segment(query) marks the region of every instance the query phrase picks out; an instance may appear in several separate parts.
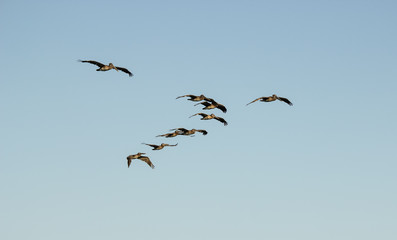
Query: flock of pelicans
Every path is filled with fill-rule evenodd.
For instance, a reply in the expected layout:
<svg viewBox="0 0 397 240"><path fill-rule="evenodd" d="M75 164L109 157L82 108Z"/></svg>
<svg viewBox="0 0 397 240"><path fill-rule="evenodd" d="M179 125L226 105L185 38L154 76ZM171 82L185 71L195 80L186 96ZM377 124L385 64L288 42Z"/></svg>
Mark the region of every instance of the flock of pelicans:
<svg viewBox="0 0 397 240"><path fill-rule="evenodd" d="M217 102L213 98L208 98L203 95L195 96L197 95L184 95L176 98L177 99L187 97L189 101L198 102L195 106L200 104L204 106L203 110L209 110L217 108L224 113L228 112L225 106ZM178 128L174 129L171 129L172 132L156 136L157 137L162 137L169 138L179 136L179 135L192 136L197 132L202 133L202 135L206 135L209 133L205 130L201 129L193 129L189 130L184 128ZM112 69L126 73L131 77L134 75L127 69L122 67L115 66L111 63L106 65L96 61L90 60L77 60L83 63L89 63L95 65L99 67L96 71L107 71ZM151 168L155 167L148 156L143 156L147 153L137 152L139 153L127 156L127 163L129 168L133 160L138 159L142 161L147 163ZM278 100L286 103L291 106L294 105L287 98L279 97L275 94L271 96L267 97L261 97L254 100L245 105L248 105L257 101L266 102L270 102ZM189 117L193 117L198 115L202 116L200 120L209 120L214 119L220 122L225 126L228 125L227 121L221 117L219 117L214 114L197 113ZM173 147L179 144L170 145L172 144L162 143L159 145L143 143L145 145L152 147L152 150L160 150L167 146L168 147Z"/></svg>

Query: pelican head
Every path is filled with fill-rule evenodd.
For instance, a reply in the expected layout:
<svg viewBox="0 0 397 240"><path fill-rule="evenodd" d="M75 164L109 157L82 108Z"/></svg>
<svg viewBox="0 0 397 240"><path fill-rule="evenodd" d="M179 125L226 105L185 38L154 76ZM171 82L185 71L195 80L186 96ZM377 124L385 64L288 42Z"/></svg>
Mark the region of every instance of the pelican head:
<svg viewBox="0 0 397 240"><path fill-rule="evenodd" d="M138 152L137 155L143 155L147 153L144 153Z"/></svg>
<svg viewBox="0 0 397 240"><path fill-rule="evenodd" d="M109 63L109 67L111 67L111 68L116 70L117 71L119 70L111 63Z"/></svg>
<svg viewBox="0 0 397 240"><path fill-rule="evenodd" d="M274 94L271 96L276 98L279 97L275 94Z"/></svg>
<svg viewBox="0 0 397 240"><path fill-rule="evenodd" d="M215 117L215 114L212 113L210 116L213 117Z"/></svg>

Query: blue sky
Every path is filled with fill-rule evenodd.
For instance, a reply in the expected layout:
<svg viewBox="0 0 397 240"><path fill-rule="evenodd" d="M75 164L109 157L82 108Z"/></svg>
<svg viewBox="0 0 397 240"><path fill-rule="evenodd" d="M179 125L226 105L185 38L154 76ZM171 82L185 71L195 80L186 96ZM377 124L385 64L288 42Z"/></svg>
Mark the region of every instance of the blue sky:
<svg viewBox="0 0 397 240"><path fill-rule="evenodd" d="M1 1L0 6L0 117L0 185L1 239L173 239L326 239L394 239L397 234L394 224L397 216L396 163L396 90L397 22L395 1L83 1ZM224 104L229 112L211 111L229 121L227 128L217 121L202 121L188 116L203 111L191 102L176 97L185 94L204 94ZM163 139L154 137L176 127L207 129L209 135ZM94 65L79 63L77 59L90 59L129 68L135 77L114 71L96 72ZM125 157L140 151L147 152L157 169L152 170L142 162L135 161L128 169ZM289 98L294 104L293 108L282 102L245 104L256 98L275 94ZM177 147L153 151L142 143L178 143Z"/></svg>

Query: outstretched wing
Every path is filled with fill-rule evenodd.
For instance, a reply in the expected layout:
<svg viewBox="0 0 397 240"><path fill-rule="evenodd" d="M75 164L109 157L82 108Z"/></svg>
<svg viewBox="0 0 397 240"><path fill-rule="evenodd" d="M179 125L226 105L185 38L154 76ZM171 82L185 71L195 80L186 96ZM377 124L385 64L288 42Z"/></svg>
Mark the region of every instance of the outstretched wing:
<svg viewBox="0 0 397 240"><path fill-rule="evenodd" d="M170 129L170 131L180 131L184 132L189 131L187 129L183 128L177 128L173 129Z"/></svg>
<svg viewBox="0 0 397 240"><path fill-rule="evenodd" d="M226 126L228 125L228 124L225 119L224 119L220 117L215 117L215 119L223 123L225 127Z"/></svg>
<svg viewBox="0 0 397 240"><path fill-rule="evenodd" d="M203 99L208 102L211 102L213 104L217 104L217 103L214 99L206 97Z"/></svg>
<svg viewBox="0 0 397 240"><path fill-rule="evenodd" d="M209 116L207 114L203 113L197 113L189 117L197 116L195 115L199 115L203 117Z"/></svg>
<svg viewBox="0 0 397 240"><path fill-rule="evenodd" d="M172 133L168 133L156 136L157 137L164 137L168 138L177 136L178 134L174 132Z"/></svg>
<svg viewBox="0 0 397 240"><path fill-rule="evenodd" d="M184 97L197 97L194 95L182 95L184 96L180 96L176 98L176 99Z"/></svg>
<svg viewBox="0 0 397 240"><path fill-rule="evenodd" d="M217 107L219 109L223 112L226 113L227 111L226 107L224 105L220 104L218 104Z"/></svg>
<svg viewBox="0 0 397 240"><path fill-rule="evenodd" d="M141 143L147 145L151 147L155 147L154 148L159 146L157 145L151 144Z"/></svg>
<svg viewBox="0 0 397 240"><path fill-rule="evenodd" d="M177 133L173 132L175 133L170 133L166 134L166 136L164 137L168 138L175 137L179 134Z"/></svg>
<svg viewBox="0 0 397 240"><path fill-rule="evenodd" d="M278 98L281 102L282 101L286 103L291 106L294 104L287 99L287 98L280 97Z"/></svg>
<svg viewBox="0 0 397 240"><path fill-rule="evenodd" d="M266 97L261 97L259 98L258 98L254 100L247 104L245 105L248 105L255 102L259 100L263 100L262 99L264 100L268 98Z"/></svg>
<svg viewBox="0 0 397 240"><path fill-rule="evenodd" d="M211 104L211 103L204 101L202 102L200 102L194 105L195 106L201 104L205 106L206 107L210 106Z"/></svg>
<svg viewBox="0 0 397 240"><path fill-rule="evenodd" d="M127 158L128 169L130 167L132 160L132 155L129 155Z"/></svg>
<svg viewBox="0 0 397 240"><path fill-rule="evenodd" d="M117 69L122 71L128 74L130 78L131 77L134 75L128 70L128 69L120 67L116 67Z"/></svg>
<svg viewBox="0 0 397 240"><path fill-rule="evenodd" d="M207 135L209 133L205 130L197 130L195 131L200 132L204 135Z"/></svg>
<svg viewBox="0 0 397 240"><path fill-rule="evenodd" d="M173 145L169 144L165 144L165 146L177 146L178 144L178 143Z"/></svg>
<svg viewBox="0 0 397 240"><path fill-rule="evenodd" d="M101 67L105 66L105 65L99 62L91 60L77 60L84 63L88 63L96 65L96 66Z"/></svg>
<svg viewBox="0 0 397 240"><path fill-rule="evenodd" d="M155 168L155 167L150 160L149 157L145 156L140 156L139 159L145 162L153 169Z"/></svg>

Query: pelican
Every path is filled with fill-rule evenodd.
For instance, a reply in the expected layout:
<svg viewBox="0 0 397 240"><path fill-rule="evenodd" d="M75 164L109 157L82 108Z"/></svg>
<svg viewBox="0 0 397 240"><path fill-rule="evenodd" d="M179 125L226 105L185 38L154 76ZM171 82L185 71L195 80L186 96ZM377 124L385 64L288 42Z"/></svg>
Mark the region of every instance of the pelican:
<svg viewBox="0 0 397 240"><path fill-rule="evenodd" d="M120 70L126 73L131 77L134 75L129 71L129 70L125 68L119 67L114 66L112 63L110 63L107 65L105 65L99 62L91 60L77 60L84 63L88 63L93 64L99 67L96 71L107 71L113 69L117 70L116 71Z"/></svg>
<svg viewBox="0 0 397 240"><path fill-rule="evenodd" d="M155 167L147 156L142 156L143 154L147 154L145 153L138 152L138 153L133 155L129 155L127 158L128 167L130 167L131 163L133 159L139 159L145 162L152 168L154 168Z"/></svg>
<svg viewBox="0 0 397 240"><path fill-rule="evenodd" d="M203 117L199 120L206 120L215 119L223 123L225 127L227 125L229 124L223 119L224 118L218 117L213 114L208 115L204 113L197 113L189 117L192 117L198 115L202 116Z"/></svg>
<svg viewBox="0 0 397 240"><path fill-rule="evenodd" d="M180 96L176 98L176 99L184 97L189 97L189 99L188 100L192 101L196 101L209 100L208 98L203 95L195 96L197 95L182 95L184 96Z"/></svg>
<svg viewBox="0 0 397 240"><path fill-rule="evenodd" d="M170 131L175 130L180 132L179 135L191 135L197 133L195 132L199 132L203 134L203 135L207 135L209 133L205 130L197 129L193 129L189 130L184 128L178 128L174 129L170 129L172 130Z"/></svg>
<svg viewBox="0 0 397 240"><path fill-rule="evenodd" d="M163 143L160 145L151 144L141 143L147 145L154 148L151 150L159 150L163 149L165 146L176 146L179 144L172 145L164 143Z"/></svg>
<svg viewBox="0 0 397 240"><path fill-rule="evenodd" d="M218 103L214 100L213 99L209 99L210 102L205 101L195 104L195 106L201 104L205 106L205 107L201 109L206 110L208 110L216 108L220 109L222 112L226 113L227 111L226 107L223 105Z"/></svg>
<svg viewBox="0 0 397 240"><path fill-rule="evenodd" d="M158 135L155 137L164 137L168 138L175 137L180 134L179 133L178 131L175 131L171 133L161 134L163 135Z"/></svg>
<svg viewBox="0 0 397 240"><path fill-rule="evenodd" d="M259 100L263 102L271 102L277 100L283 101L284 102L291 106L294 104L287 99L288 98L279 97L275 94L271 95L273 96L267 97L261 97L254 100L247 104L248 105Z"/></svg>

